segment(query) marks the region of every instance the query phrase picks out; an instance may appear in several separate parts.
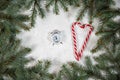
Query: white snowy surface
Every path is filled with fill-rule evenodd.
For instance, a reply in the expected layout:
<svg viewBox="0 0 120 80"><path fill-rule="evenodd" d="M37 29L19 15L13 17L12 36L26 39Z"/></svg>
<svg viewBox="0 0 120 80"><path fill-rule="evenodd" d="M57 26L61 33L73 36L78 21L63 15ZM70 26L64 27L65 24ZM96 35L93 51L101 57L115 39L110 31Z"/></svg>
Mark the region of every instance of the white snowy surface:
<svg viewBox="0 0 120 80"><path fill-rule="evenodd" d="M52 11L46 14L46 18L42 19L39 17L36 18L36 22L35 27L30 30L31 31L25 32L27 31L22 31L17 37L21 39L22 39L22 45L26 47L30 47L32 50L32 51L28 56L28 57L32 57L37 61L35 62L30 63L30 65L34 65L38 60L48 60L52 61L52 63L51 67L50 72L55 72L59 70L61 65L70 61L75 61L79 63L84 65L84 57L87 55L92 56L92 53L90 51L95 45L97 41L98 37L96 36L95 35L95 31L99 23L99 22L96 18L94 21L92 25L93 27L94 25L94 30L91 35L89 41L81 59L79 60L81 61L76 61L76 60L73 53L73 48L71 32L71 26L74 21L75 21L78 10L79 9L71 8L70 9L68 12L64 12L63 10L60 10L60 14L58 15L53 14L53 12ZM63 39L63 44L54 45L54 47L52 43L48 38L49 36L49 33L53 31L53 30L57 30L62 31L64 35ZM78 49L80 49L82 45L84 39L85 39L88 29L85 29L83 30L79 28L76 28L78 40ZM86 14L82 21L79 21L84 24L88 23L88 19L87 14ZM115 1L117 2L115 7L119 7L119 5L120 1L118 0Z"/></svg>
<svg viewBox="0 0 120 80"><path fill-rule="evenodd" d="M37 60L46 60L56 61L60 63L65 63L69 61L76 61L76 60L73 53L73 48L71 32L71 26L73 22L75 22L76 17L78 9L74 9L72 8L68 11L70 12L65 12L62 10L60 10L60 14L59 15L53 14L53 12L52 11L46 14L46 18L42 19L39 17L36 18L36 22L35 27L30 30L31 31L25 32L27 31L22 31L18 36L21 40L22 38L22 45L32 48L32 51L30 55L27 56L32 57L36 59ZM54 47L51 42L48 38L49 37L49 33L53 31L56 29L63 32L65 36L64 39L63 44L54 45ZM79 62L83 62L81 61L83 60L85 55L89 55L93 54L89 51L95 46L97 39L97 37L95 35L94 31L93 31L90 37L90 39L84 52L83 51L83 55ZM84 40L89 29L84 29L76 28L78 40L78 44L79 48L78 48L79 50L82 45ZM80 23L84 23L82 24L88 23L88 21L87 14ZM97 27L98 23L96 20L93 25L95 27Z"/></svg>

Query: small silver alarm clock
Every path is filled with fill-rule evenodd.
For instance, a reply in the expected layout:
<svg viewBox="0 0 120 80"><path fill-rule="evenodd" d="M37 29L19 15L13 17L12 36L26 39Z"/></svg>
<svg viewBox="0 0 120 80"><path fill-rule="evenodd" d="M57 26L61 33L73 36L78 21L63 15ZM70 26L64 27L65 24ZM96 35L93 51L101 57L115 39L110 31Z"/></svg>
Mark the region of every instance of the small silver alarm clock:
<svg viewBox="0 0 120 80"><path fill-rule="evenodd" d="M51 41L53 45L59 44L63 44L63 40L64 36L63 31L56 30L52 30L54 31L50 32L49 37L50 42Z"/></svg>

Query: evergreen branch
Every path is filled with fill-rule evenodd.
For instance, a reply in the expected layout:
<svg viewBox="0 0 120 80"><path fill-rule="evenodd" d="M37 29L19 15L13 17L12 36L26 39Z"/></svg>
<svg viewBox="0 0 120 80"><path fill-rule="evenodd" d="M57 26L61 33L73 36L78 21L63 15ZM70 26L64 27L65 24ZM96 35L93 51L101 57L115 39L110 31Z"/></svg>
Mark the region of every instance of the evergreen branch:
<svg viewBox="0 0 120 80"><path fill-rule="evenodd" d="M50 63L51 62L45 61L38 61L40 62L36 65L30 68L27 68L28 73L32 73L34 75L32 76L31 74L31 78L38 80L38 79L45 80L52 80L51 77L52 76L48 73L48 69L49 67L48 66L50 66ZM46 64L47 66L47 67L46 69ZM46 63L49 63L49 64L48 64Z"/></svg>
<svg viewBox="0 0 120 80"><path fill-rule="evenodd" d="M12 0L1 0L0 3L0 11L4 10L10 5L11 1Z"/></svg>
<svg viewBox="0 0 120 80"><path fill-rule="evenodd" d="M43 70L45 71L46 69L46 72L49 68L51 64L50 61L45 61Z"/></svg>
<svg viewBox="0 0 120 80"><path fill-rule="evenodd" d="M108 19L101 20L101 24L102 25L98 26L98 30L95 34L97 35L97 33L103 30L107 23L110 23L108 22L112 20L110 18L106 18Z"/></svg>
<svg viewBox="0 0 120 80"><path fill-rule="evenodd" d="M13 17L9 15L2 12L0 12L0 19L13 19Z"/></svg>
<svg viewBox="0 0 120 80"><path fill-rule="evenodd" d="M19 56L24 56L26 52L27 53L31 51L30 50L29 48L25 48L25 49L19 51L18 53L14 54L7 59L3 60L2 63L2 64L7 66L11 64L11 63L16 61L17 59L22 58ZM11 54L11 53L10 52L10 54Z"/></svg>
<svg viewBox="0 0 120 80"><path fill-rule="evenodd" d="M71 71L67 68L66 67L65 65L62 66L63 70L61 71L61 75L62 74L66 76L70 76L68 77L64 77L67 78L69 80L70 80L74 79L72 77Z"/></svg>
<svg viewBox="0 0 120 80"><path fill-rule="evenodd" d="M66 0L66 4L67 3L72 6L72 5L78 7L80 7L80 1L82 0Z"/></svg>
<svg viewBox="0 0 120 80"><path fill-rule="evenodd" d="M35 24L35 19L37 15L37 11L35 7L36 5L35 6L36 2L34 0L34 5L32 10L31 21L31 26L34 26Z"/></svg>
<svg viewBox="0 0 120 80"><path fill-rule="evenodd" d="M20 22L24 21L28 21L29 19L30 18L26 15L20 15L22 14L18 15L14 15L6 14L2 12L0 12L0 19L3 20L13 20L22 21Z"/></svg>
<svg viewBox="0 0 120 80"><path fill-rule="evenodd" d="M80 7L81 0L73 0L74 5L78 7Z"/></svg>
<svg viewBox="0 0 120 80"><path fill-rule="evenodd" d="M98 15L101 17L101 16L105 17L103 16L115 16L120 15L120 9L119 8L117 9L109 9L101 11Z"/></svg>
<svg viewBox="0 0 120 80"><path fill-rule="evenodd" d="M28 25L25 24L20 22L14 21L13 20L14 24L15 24L20 27L22 27L20 28L28 31L30 30L30 26L29 28Z"/></svg>
<svg viewBox="0 0 120 80"><path fill-rule="evenodd" d="M34 0L29 0L28 2L27 0L25 7L27 10L30 9L34 2Z"/></svg>
<svg viewBox="0 0 120 80"><path fill-rule="evenodd" d="M114 33L114 30L110 30L106 31L100 31L95 34L98 35L98 34L101 35L101 34L106 35L110 35Z"/></svg>
<svg viewBox="0 0 120 80"><path fill-rule="evenodd" d="M30 28L26 25L21 22L23 21L27 21L29 19L28 16L24 15L17 15L13 16L8 14L6 14L2 12L0 14L0 19L5 20L6 20L17 25L25 30L29 30Z"/></svg>
<svg viewBox="0 0 120 80"><path fill-rule="evenodd" d="M89 6L90 4L88 13L89 15L89 23L92 24L93 16L94 10L93 5L94 7L94 0L90 0L89 4L90 2Z"/></svg>
<svg viewBox="0 0 120 80"><path fill-rule="evenodd" d="M54 3L54 0L50 0L46 2L48 3L46 5L47 11L50 6L51 5Z"/></svg>
<svg viewBox="0 0 120 80"><path fill-rule="evenodd" d="M61 4L62 7L63 5L63 9L66 11L68 11L68 9L64 1L63 0L59 0Z"/></svg>
<svg viewBox="0 0 120 80"><path fill-rule="evenodd" d="M82 0L83 5L86 7L90 6L89 5L89 0Z"/></svg>
<svg viewBox="0 0 120 80"><path fill-rule="evenodd" d="M85 8L82 8L82 10L80 10L79 14L76 20L77 20L77 21L82 19L85 14L85 10L86 12L87 10L86 11L87 7L83 7Z"/></svg>
<svg viewBox="0 0 120 80"><path fill-rule="evenodd" d="M56 15L57 14L59 13L58 4L57 5L58 1L59 0L55 0L54 5L55 3L53 13L54 11Z"/></svg>
<svg viewBox="0 0 120 80"><path fill-rule="evenodd" d="M100 71L99 70L96 66L92 64L90 57L86 57L86 64L85 62L86 66L85 73L86 71L89 76L92 75L90 76L98 79L100 79L105 80L103 76L102 76Z"/></svg>
<svg viewBox="0 0 120 80"><path fill-rule="evenodd" d="M36 2L36 7L38 8L39 14L39 16L40 14L42 18L45 16L44 11L40 6L40 2L37 1L39 0L35 0Z"/></svg>
<svg viewBox="0 0 120 80"><path fill-rule="evenodd" d="M105 43L104 46L103 46L109 54L109 56L114 56L114 55L109 49L106 45ZM112 61L116 61L112 63L116 63L117 64L119 69L120 69L120 64L116 62L117 61L113 59L115 58L111 58ZM102 43L103 45L103 42ZM109 58L109 60L110 60L110 59Z"/></svg>

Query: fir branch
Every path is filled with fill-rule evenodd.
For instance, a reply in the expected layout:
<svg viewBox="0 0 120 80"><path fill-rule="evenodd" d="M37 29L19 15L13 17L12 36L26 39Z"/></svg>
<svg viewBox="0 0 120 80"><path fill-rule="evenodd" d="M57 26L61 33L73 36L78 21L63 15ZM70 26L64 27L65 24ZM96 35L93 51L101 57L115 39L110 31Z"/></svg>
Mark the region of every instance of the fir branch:
<svg viewBox="0 0 120 80"><path fill-rule="evenodd" d="M87 7L83 7L85 8L81 8L83 9L79 11L79 16L78 14L76 21L77 19L77 21L82 19L84 17L85 13L87 10L86 11Z"/></svg>
<svg viewBox="0 0 120 80"><path fill-rule="evenodd" d="M37 6L35 4L37 3L34 1L32 12L31 19L31 26L34 26L35 24L35 19L37 15L37 11L35 6Z"/></svg>
<svg viewBox="0 0 120 80"><path fill-rule="evenodd" d="M54 2L54 0L49 0L46 2L46 6L45 6L48 11L50 7Z"/></svg>
<svg viewBox="0 0 120 80"><path fill-rule="evenodd" d="M54 4L54 8L53 12L56 14L58 14L59 13L58 4L57 5L58 1L59 0L55 0Z"/></svg>
<svg viewBox="0 0 120 80"><path fill-rule="evenodd" d="M93 19L94 7L93 8L94 4L94 0L90 0L89 5L90 5L89 8L89 13L88 11L89 17L89 23L92 24L93 20L92 22Z"/></svg>
<svg viewBox="0 0 120 80"><path fill-rule="evenodd" d="M34 0L36 1L36 7L38 8L39 14L39 16L40 14L42 18L45 16L44 11L41 7L40 2L38 0Z"/></svg>
<svg viewBox="0 0 120 80"><path fill-rule="evenodd" d="M1 0L0 3L0 11L4 10L10 5L11 1L12 0Z"/></svg>
<svg viewBox="0 0 120 80"><path fill-rule="evenodd" d="M59 0L61 4L62 7L63 5L63 9L66 11L68 11L68 9L64 1L63 0Z"/></svg>

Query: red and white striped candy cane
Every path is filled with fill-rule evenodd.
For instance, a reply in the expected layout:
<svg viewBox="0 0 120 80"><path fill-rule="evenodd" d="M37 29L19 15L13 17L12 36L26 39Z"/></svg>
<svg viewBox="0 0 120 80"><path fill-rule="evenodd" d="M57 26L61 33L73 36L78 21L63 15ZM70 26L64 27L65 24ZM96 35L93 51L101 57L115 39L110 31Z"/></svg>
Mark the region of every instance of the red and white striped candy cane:
<svg viewBox="0 0 120 80"><path fill-rule="evenodd" d="M78 60L78 62L81 57L85 48L90 36L92 31L93 31L93 27L89 24L83 24L83 25L79 22L74 22L72 25L72 29L71 27L72 31L72 36L73 40L74 52L76 60ZM76 25L80 26L79 27L84 29L85 27L89 27L90 29L87 35L86 39L85 39L81 49L79 50L81 51L78 51L77 46L76 34L75 29Z"/></svg>

